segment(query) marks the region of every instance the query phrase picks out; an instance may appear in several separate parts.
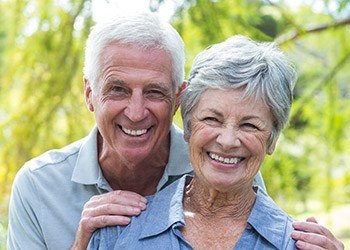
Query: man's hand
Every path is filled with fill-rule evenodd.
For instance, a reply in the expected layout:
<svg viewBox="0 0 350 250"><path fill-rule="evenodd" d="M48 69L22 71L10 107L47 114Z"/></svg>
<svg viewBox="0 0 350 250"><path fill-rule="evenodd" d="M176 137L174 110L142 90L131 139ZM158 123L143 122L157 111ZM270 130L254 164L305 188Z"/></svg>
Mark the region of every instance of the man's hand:
<svg viewBox="0 0 350 250"><path fill-rule="evenodd" d="M292 238L296 241L296 245L298 249L309 250L309 249L318 250L324 249L333 250L343 250L344 246L342 242L335 237L328 229L321 225L319 225L315 218L311 217L307 218L306 222L293 222L293 226L296 231L292 231Z"/></svg>
<svg viewBox="0 0 350 250"><path fill-rule="evenodd" d="M95 230L106 226L125 225L129 224L131 220L129 216L139 215L146 207L147 200L139 194L128 191L117 190L105 194L94 196L85 204L82 213L74 244L71 249L73 250L83 249L85 250L93 233Z"/></svg>

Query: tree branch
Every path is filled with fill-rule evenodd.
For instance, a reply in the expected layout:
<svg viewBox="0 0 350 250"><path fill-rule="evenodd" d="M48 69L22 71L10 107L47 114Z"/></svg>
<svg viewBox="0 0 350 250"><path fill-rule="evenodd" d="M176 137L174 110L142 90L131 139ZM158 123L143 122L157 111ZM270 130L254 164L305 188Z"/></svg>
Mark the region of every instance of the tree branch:
<svg viewBox="0 0 350 250"><path fill-rule="evenodd" d="M294 107L292 111L290 116L290 120L293 120L295 116L301 112L303 107L305 103L306 103L313 98L312 97L316 95L316 93L319 89L321 87L327 84L331 84L331 82L339 71L343 68L350 58L350 53L346 53L336 64L327 75L325 75L323 79L315 85L310 88L307 93L306 92L303 96L302 95L296 103L295 101Z"/></svg>
<svg viewBox="0 0 350 250"><path fill-rule="evenodd" d="M343 20L337 21L330 23L322 24L315 26L303 29L304 30L297 30L291 31L291 32L281 36L274 41L279 45L292 41L300 37L310 33L314 33L321 32L328 29L341 27L342 26L349 25L350 23L350 17Z"/></svg>

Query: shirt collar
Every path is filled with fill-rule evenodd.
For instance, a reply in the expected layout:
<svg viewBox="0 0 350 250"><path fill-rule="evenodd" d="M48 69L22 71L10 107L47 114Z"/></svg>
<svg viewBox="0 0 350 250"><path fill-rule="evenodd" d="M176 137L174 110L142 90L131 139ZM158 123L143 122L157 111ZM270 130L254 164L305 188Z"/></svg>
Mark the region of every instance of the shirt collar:
<svg viewBox="0 0 350 250"><path fill-rule="evenodd" d="M183 206L182 202L185 183L191 179L191 177L185 174L182 178L168 186L154 196L152 202L148 206L149 213L148 213L143 225L141 231L139 238L140 239L156 235L163 232L173 225L179 223L182 225L185 225L183 211Z"/></svg>
<svg viewBox="0 0 350 250"><path fill-rule="evenodd" d="M159 182L157 187L157 191L160 191L163 187L175 180L186 174L192 173L192 168L190 164L188 149L188 145L185 141L183 137L183 131L179 128L173 123L170 130L170 146L169 159L164 171L163 175Z"/></svg>
<svg viewBox="0 0 350 250"><path fill-rule="evenodd" d="M151 196L150 203L147 210L149 211L142 227L139 239L141 239L160 234L173 226L179 225L185 226L183 211L183 196L185 184L189 182L192 177L188 175L182 176L182 178L165 188L154 196ZM282 249L284 238L284 233L289 216L281 210L267 194L258 187L257 187L257 197L253 208L248 220L248 227L252 227L263 237L278 249ZM262 222L262 216L264 217Z"/></svg>
<svg viewBox="0 0 350 250"><path fill-rule="evenodd" d="M111 189L109 185L103 176L101 169L98 162L97 141L98 128L95 126L92 130L87 137L85 137L81 146L72 176L72 181L82 184L87 185L96 185L99 187L110 191Z"/></svg>
<svg viewBox="0 0 350 250"><path fill-rule="evenodd" d="M100 187L110 191L111 189L109 185L103 176L98 160L97 143L98 128L95 126L86 138L84 138L72 176L72 181L87 185L97 185ZM170 134L170 148L169 159L162 179L159 184L159 187L163 186L166 182L168 176L178 176L193 171L189 163L188 146L183 137L182 131L176 125L172 124Z"/></svg>
<svg viewBox="0 0 350 250"><path fill-rule="evenodd" d="M254 228L259 234L272 244L278 249L282 249L285 237L284 235L289 216L277 206L273 200L260 188L260 187L256 186L253 188L257 189L257 195L256 200L251 213L248 219L248 227L250 226Z"/></svg>
<svg viewBox="0 0 350 250"><path fill-rule="evenodd" d="M168 175L176 176L177 175L183 175L184 173L188 173L192 171L192 168L189 163L190 162L189 157L188 149L188 145L185 141L183 137L183 133L181 129L179 128L174 124L172 124L170 134L170 139L171 141L170 146L170 150L168 163L166 167L166 171Z"/></svg>

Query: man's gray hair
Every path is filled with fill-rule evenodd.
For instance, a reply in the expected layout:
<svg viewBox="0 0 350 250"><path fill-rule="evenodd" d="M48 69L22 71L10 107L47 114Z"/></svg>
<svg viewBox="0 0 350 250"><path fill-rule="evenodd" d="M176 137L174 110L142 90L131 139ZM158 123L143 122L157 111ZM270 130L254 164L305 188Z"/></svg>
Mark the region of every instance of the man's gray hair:
<svg viewBox="0 0 350 250"><path fill-rule="evenodd" d="M273 127L268 144L270 146L277 141L279 135L288 122L293 96L293 91L296 80L296 73L292 65L284 54L274 43L262 42L256 42L244 36L238 35L229 38L225 41L211 46L197 55L193 63L188 82L188 87L182 97L181 109L185 135L188 138L191 134L191 123L192 111L199 101L203 92L209 89L235 89L243 87L245 92L243 98L251 97L260 98L269 106L273 119Z"/></svg>
<svg viewBox="0 0 350 250"><path fill-rule="evenodd" d="M119 17L105 22L97 23L92 29L87 40L85 54L84 77L90 81L92 86L93 87L99 79L101 72L101 63L100 58L102 53L107 46L115 42L127 45L135 45L143 49L158 49L167 51L172 59L172 79L174 88L178 88L182 84L184 77L184 69L185 59L184 44L182 39L178 33L171 25L166 22L161 21L157 15L153 13L141 13L141 14Z"/></svg>

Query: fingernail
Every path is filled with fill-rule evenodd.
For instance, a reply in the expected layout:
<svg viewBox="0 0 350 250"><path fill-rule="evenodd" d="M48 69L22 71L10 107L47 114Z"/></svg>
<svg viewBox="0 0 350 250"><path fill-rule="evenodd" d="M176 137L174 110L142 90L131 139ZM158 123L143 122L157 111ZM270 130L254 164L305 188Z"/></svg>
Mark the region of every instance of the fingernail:
<svg viewBox="0 0 350 250"><path fill-rule="evenodd" d="M298 229L298 228L300 225L301 224L297 221L293 222L292 221L292 225L294 229Z"/></svg>
<svg viewBox="0 0 350 250"><path fill-rule="evenodd" d="M142 210L144 210L146 208L146 204L141 202L140 201L139 205Z"/></svg>
<svg viewBox="0 0 350 250"><path fill-rule="evenodd" d="M134 212L139 214L141 211L141 209L139 208L134 207L133 209L133 213Z"/></svg>
<svg viewBox="0 0 350 250"><path fill-rule="evenodd" d="M141 202L146 203L147 203L147 199L143 197L141 197Z"/></svg>
<svg viewBox="0 0 350 250"><path fill-rule="evenodd" d="M299 238L300 237L300 233L296 231L293 231L291 235L293 239L294 238Z"/></svg>
<svg viewBox="0 0 350 250"><path fill-rule="evenodd" d="M305 245L306 244L302 241L296 241L296 246L299 248L303 248Z"/></svg>

